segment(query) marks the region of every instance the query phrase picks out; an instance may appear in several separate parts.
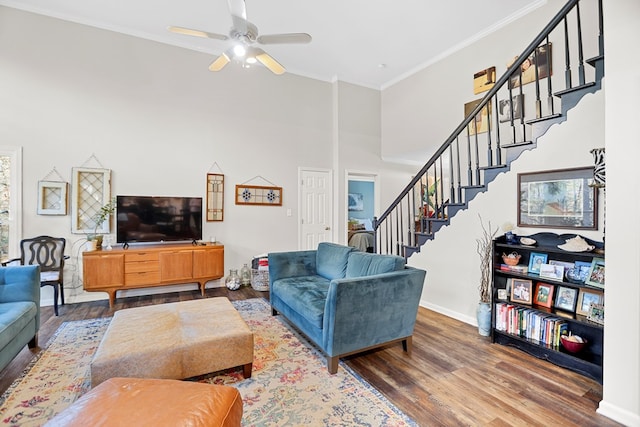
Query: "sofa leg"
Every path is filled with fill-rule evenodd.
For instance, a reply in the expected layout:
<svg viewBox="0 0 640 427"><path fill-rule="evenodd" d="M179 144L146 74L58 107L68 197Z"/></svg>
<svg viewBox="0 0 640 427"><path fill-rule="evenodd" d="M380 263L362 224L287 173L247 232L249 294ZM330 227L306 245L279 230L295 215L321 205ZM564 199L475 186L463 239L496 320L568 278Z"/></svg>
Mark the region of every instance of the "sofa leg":
<svg viewBox="0 0 640 427"><path fill-rule="evenodd" d="M276 309L272 308L272 316L274 316L278 315L278 311Z"/></svg>
<svg viewBox="0 0 640 427"><path fill-rule="evenodd" d="M410 336L403 340L402 339L402 344L403 350L406 354L410 356L412 351L412 336Z"/></svg>
<svg viewBox="0 0 640 427"><path fill-rule="evenodd" d="M32 339L28 342L28 348L32 349L37 347L38 345L38 334L36 333Z"/></svg>
<svg viewBox="0 0 640 427"><path fill-rule="evenodd" d="M329 357L328 355L327 360L327 368L329 373L332 374L336 374L338 369L339 356Z"/></svg>

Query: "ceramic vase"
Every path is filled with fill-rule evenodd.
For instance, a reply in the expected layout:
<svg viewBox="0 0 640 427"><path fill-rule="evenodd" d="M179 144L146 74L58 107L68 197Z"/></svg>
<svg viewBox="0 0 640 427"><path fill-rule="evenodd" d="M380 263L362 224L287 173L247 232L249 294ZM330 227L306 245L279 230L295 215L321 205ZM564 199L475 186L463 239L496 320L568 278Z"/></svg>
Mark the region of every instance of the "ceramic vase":
<svg viewBox="0 0 640 427"><path fill-rule="evenodd" d="M478 331L481 336L489 336L491 329L491 307L489 303L479 302L477 309L477 317Z"/></svg>

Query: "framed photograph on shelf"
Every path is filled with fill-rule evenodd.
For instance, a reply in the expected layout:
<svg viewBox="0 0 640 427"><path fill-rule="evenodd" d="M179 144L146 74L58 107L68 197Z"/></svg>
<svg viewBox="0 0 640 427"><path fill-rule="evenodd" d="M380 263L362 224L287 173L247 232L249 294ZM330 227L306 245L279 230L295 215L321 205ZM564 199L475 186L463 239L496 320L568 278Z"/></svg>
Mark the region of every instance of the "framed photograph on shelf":
<svg viewBox="0 0 640 427"><path fill-rule="evenodd" d="M593 183L593 167L578 168L518 174L518 227L542 227L597 230L597 189L589 185Z"/></svg>
<svg viewBox="0 0 640 427"><path fill-rule="evenodd" d="M502 301L508 300L507 299L507 289L498 289L497 292L497 298Z"/></svg>
<svg viewBox="0 0 640 427"><path fill-rule="evenodd" d="M536 289L535 293L534 304L537 305L549 308L551 307L553 299L553 295L554 285L549 284L540 282L536 284Z"/></svg>
<svg viewBox="0 0 640 427"><path fill-rule="evenodd" d="M604 304L591 304L590 307L589 313L587 317L590 320L599 324L603 325L604 323Z"/></svg>
<svg viewBox="0 0 640 427"><path fill-rule="evenodd" d="M542 265L547 263L548 255L543 253L530 252L530 255L528 267L528 272L534 274L540 274L540 268Z"/></svg>
<svg viewBox="0 0 640 427"><path fill-rule="evenodd" d="M604 304L604 294L599 291L594 291L586 289L580 289L578 299L576 310L577 314L585 316L589 316L590 312L590 308L591 304Z"/></svg>
<svg viewBox="0 0 640 427"><path fill-rule="evenodd" d="M605 263L604 259L600 258L594 258L591 264L590 269L586 278L585 284L593 286L600 288L604 288L605 282Z"/></svg>
<svg viewBox="0 0 640 427"><path fill-rule="evenodd" d="M514 278L512 282L511 293L511 301L513 302L525 304L532 304L532 290L533 284L532 280L518 279Z"/></svg>
<svg viewBox="0 0 640 427"><path fill-rule="evenodd" d="M540 264L540 270L539 274L541 278L547 278L562 281L564 274L564 266L552 264Z"/></svg>
<svg viewBox="0 0 640 427"><path fill-rule="evenodd" d="M563 286L559 286L556 294L555 303L554 307L563 310L574 313L575 311L578 293L578 289Z"/></svg>

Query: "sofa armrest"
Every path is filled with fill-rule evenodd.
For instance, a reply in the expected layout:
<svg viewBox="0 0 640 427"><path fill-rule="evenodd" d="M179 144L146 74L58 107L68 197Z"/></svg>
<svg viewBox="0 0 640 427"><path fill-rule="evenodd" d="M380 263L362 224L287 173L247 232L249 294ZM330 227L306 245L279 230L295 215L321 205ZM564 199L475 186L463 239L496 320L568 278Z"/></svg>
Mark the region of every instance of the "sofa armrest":
<svg viewBox="0 0 640 427"><path fill-rule="evenodd" d="M29 301L35 302L39 307L40 303L40 267L37 265L28 265L24 266L9 266L0 268L0 273L3 277L0 277L0 302L6 302Z"/></svg>
<svg viewBox="0 0 640 427"><path fill-rule="evenodd" d="M270 286L275 281L283 278L316 275L316 250L308 250L306 251L295 251L271 253L268 254L269 272L269 276Z"/></svg>
<svg viewBox="0 0 640 427"><path fill-rule="evenodd" d="M388 273L356 278L333 280L330 285L324 311L323 328L323 346L328 355L333 356L350 353L358 350L412 335L424 283L426 271L409 267L405 269Z"/></svg>

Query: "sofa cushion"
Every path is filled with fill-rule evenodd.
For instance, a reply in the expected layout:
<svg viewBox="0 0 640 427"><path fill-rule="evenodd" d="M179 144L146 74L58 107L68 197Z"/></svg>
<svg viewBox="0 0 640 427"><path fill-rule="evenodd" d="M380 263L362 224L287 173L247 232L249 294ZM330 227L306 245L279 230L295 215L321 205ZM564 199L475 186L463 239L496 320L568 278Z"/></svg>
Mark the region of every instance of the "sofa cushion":
<svg viewBox="0 0 640 427"><path fill-rule="evenodd" d="M405 263L404 258L393 255L384 255L359 252L349 253L346 271L346 278L351 278L368 276L396 271L404 269Z"/></svg>
<svg viewBox="0 0 640 427"><path fill-rule="evenodd" d="M316 255L316 270L319 275L329 280L337 279L345 277L348 258L349 254L354 251L354 248L327 242L319 243Z"/></svg>
<svg viewBox="0 0 640 427"><path fill-rule="evenodd" d="M274 281L271 287L271 292L276 295L287 305L301 316L305 318L314 326L321 329L323 326L323 315L330 281L320 276L298 276L300 277L285 278Z"/></svg>
<svg viewBox="0 0 640 427"><path fill-rule="evenodd" d="M27 301L18 302L0 303L0 349L4 348L8 343L16 337L25 326L35 318L38 308L34 302Z"/></svg>

